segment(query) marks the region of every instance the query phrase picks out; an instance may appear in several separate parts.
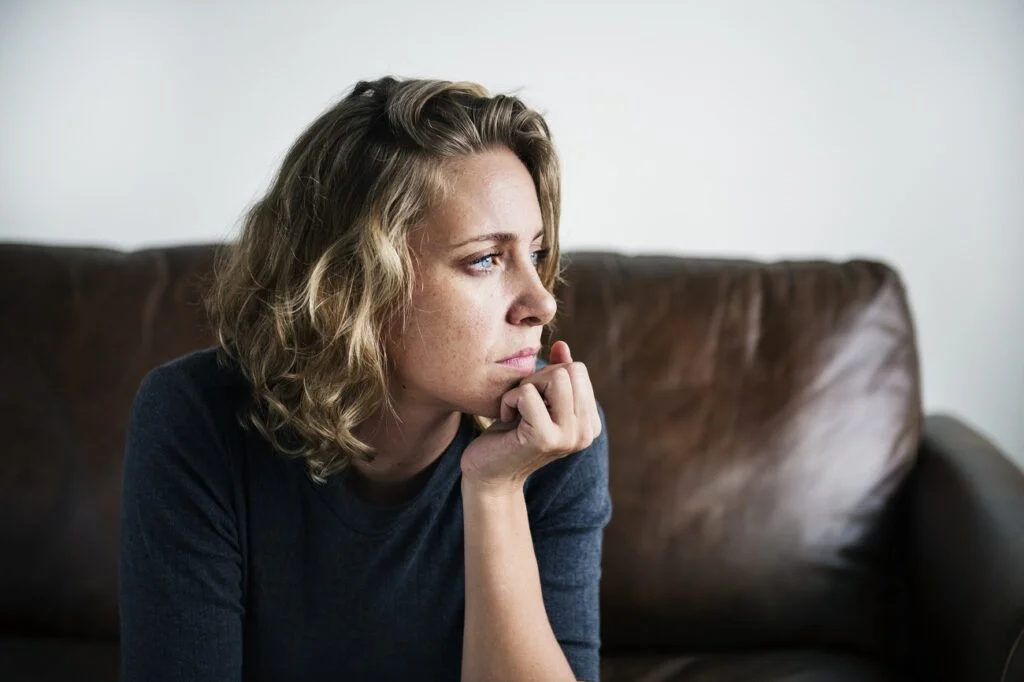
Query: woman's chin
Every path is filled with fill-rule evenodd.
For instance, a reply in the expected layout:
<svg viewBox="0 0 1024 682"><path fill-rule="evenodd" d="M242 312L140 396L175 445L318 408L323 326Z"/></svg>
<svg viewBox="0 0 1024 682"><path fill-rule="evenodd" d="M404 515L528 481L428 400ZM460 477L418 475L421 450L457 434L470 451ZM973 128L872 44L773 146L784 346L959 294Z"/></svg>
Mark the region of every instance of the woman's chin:
<svg viewBox="0 0 1024 682"><path fill-rule="evenodd" d="M505 394L516 387L519 381L509 382L503 378L501 382L486 381L479 389L468 395L464 394L461 400L456 401L460 406L460 411L467 414L495 420L500 418L501 401Z"/></svg>

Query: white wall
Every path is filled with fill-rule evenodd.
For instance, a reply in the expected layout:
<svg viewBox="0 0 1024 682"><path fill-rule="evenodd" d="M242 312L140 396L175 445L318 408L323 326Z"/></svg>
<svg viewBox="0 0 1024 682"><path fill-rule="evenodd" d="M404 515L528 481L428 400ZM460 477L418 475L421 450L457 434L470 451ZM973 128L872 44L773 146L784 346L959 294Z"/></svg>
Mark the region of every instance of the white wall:
<svg viewBox="0 0 1024 682"><path fill-rule="evenodd" d="M952 410L970 419L1024 463L1024 3L1005 0L859 0L538 2L281 2L8 0L0 4L0 239L135 247L227 238L246 205L264 188L287 146L306 124L356 80L386 74L479 80L494 90L517 89L527 101L548 113L565 163L565 247L764 257L880 257L898 266L908 285L920 334L926 408Z"/></svg>

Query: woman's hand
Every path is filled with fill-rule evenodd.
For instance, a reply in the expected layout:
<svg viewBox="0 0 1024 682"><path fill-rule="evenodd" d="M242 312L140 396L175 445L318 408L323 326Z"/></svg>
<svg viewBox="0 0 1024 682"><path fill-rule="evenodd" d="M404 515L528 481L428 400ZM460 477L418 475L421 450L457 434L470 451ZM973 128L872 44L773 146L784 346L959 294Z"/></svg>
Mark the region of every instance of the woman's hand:
<svg viewBox="0 0 1024 682"><path fill-rule="evenodd" d="M553 345L549 359L550 364L522 381L502 397L500 411L501 418L471 443L463 453L461 465L464 480L480 488L500 491L520 489L528 476L550 462L587 447L601 433L601 424L589 375L584 364L572 361L568 345L562 340Z"/></svg>

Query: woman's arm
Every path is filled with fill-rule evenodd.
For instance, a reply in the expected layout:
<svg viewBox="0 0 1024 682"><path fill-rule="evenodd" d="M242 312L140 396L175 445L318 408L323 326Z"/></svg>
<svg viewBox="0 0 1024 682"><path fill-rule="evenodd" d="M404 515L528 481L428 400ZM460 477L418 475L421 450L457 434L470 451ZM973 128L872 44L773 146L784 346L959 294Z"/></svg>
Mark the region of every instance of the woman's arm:
<svg viewBox="0 0 1024 682"><path fill-rule="evenodd" d="M462 682L538 680L556 682L578 679L575 673L595 681L598 674L598 584L602 533L611 512L607 488L607 441L603 433L603 422L583 366L572 362L567 347L556 346L551 353L564 367L554 367L503 397L503 420L511 422L504 404L514 406L520 417L519 425L493 428L481 436L464 452L462 490L464 514L466 584ZM524 483L531 478L531 503L528 509Z"/></svg>
<svg viewBox="0 0 1024 682"><path fill-rule="evenodd" d="M463 682L517 680L571 681L576 679L549 623L543 600L539 571L532 541L523 487L503 489L483 488L464 478L462 486L465 533L466 598L462 674Z"/></svg>
<svg viewBox="0 0 1024 682"><path fill-rule="evenodd" d="M119 565L119 602L121 629L122 682L154 682L177 680L229 682L242 679L242 569L238 535L231 498L232 478L216 427L218 420L202 408L178 370L161 368L146 376L134 401L125 453Z"/></svg>

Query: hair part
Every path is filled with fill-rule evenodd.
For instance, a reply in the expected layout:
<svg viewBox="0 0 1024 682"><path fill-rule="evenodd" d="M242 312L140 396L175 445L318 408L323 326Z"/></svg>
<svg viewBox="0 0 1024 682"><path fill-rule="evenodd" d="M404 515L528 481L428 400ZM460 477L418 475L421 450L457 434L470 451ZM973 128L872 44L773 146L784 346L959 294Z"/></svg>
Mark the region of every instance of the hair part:
<svg viewBox="0 0 1024 682"><path fill-rule="evenodd" d="M319 482L347 467L354 458L373 458L372 447L355 436L356 427L383 409L395 413L388 391L389 366L384 338L389 325L408 310L414 287L414 266L408 236L449 193L448 165L460 158L505 146L521 160L533 178L543 219L544 243L550 254L540 267L541 280L552 293L561 277L558 238L560 211L560 168L548 127L542 116L511 95L493 95L475 83L428 80L400 80L388 77L356 84L348 94L309 125L289 149L267 193L245 214L239 239L221 249L205 303L223 360L237 364L252 387L252 399L240 416L284 455L304 458L312 479Z"/></svg>

